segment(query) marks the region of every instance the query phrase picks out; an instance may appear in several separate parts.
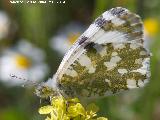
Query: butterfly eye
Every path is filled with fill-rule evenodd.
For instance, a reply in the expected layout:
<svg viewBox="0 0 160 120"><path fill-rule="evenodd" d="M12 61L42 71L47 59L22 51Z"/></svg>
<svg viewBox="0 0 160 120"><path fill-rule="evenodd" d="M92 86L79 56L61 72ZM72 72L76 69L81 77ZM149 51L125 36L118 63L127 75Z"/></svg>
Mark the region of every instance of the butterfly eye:
<svg viewBox="0 0 160 120"><path fill-rule="evenodd" d="M62 85L59 83L57 84L58 88L62 88Z"/></svg>

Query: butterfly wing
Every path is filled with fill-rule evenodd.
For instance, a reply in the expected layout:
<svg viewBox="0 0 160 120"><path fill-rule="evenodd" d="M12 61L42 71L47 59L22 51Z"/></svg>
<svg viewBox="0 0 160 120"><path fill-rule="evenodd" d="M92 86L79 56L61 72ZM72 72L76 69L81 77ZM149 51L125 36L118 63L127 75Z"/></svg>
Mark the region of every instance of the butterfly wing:
<svg viewBox="0 0 160 120"><path fill-rule="evenodd" d="M143 25L141 20L139 16L131 12L124 8L118 7L105 12L91 24L89 28L83 33L66 54L62 61L60 66L54 78L56 79L60 89L66 94L70 96L89 96L93 93L86 90L88 89L86 87L84 90L82 86L90 87L88 81L90 80L99 88L103 86L98 86L97 82L104 85L103 87L109 91L115 93L118 91L131 88L135 88L140 86L137 78L137 74L141 80L141 86L144 85L143 81L149 77L148 69L149 55L143 47ZM131 64L135 65L134 62L136 61L140 61L142 65L133 69L127 68ZM114 45L124 48L123 49L117 49L124 52L118 53L116 49L109 49L110 44L114 48ZM117 68L115 65L116 60L115 59L119 60L118 63L121 62L126 61L125 66L119 66L119 64ZM112 56L108 54L111 54L115 52L119 55L112 58ZM100 72L109 75L103 75L103 80L97 77L101 77ZM147 55L145 56L138 56L141 52ZM108 85L103 83L106 80L110 81ZM131 77L124 79L124 75ZM96 89L94 91L103 91L100 89ZM97 54L96 50L102 51ZM76 80L82 80L82 82L78 81L74 82ZM117 72L115 73L114 71L116 67ZM76 93L69 94L71 91ZM101 56L105 61L101 60ZM121 79L117 79L122 75ZM80 88L76 90L76 87L80 87ZM104 92L100 94L108 94ZM121 53L124 55L120 57ZM142 71L146 73L141 74ZM82 83L85 81L87 82L84 84ZM110 82L112 86L109 87ZM89 56L90 53L93 56ZM130 74L132 70L133 74ZM86 95L82 95L83 92ZM134 55L131 54L133 51ZM100 67L102 69L97 69ZM123 75L119 73L124 73ZM97 79L92 79L95 77ZM92 59L94 56L94 60ZM99 92L97 92L97 96Z"/></svg>
<svg viewBox="0 0 160 120"><path fill-rule="evenodd" d="M69 66L69 65L73 63L73 61L77 59L77 57L83 53L85 46L86 46L92 42L101 44L106 43L116 42L135 41L140 43L143 44L143 25L141 20L139 16L135 14L124 8L118 7L117 8L113 8L108 11L105 12L92 23L89 27L78 39L73 45L70 49L66 54L63 59L55 76L56 79L61 79L61 78L65 71Z"/></svg>
<svg viewBox="0 0 160 120"><path fill-rule="evenodd" d="M149 54L141 44L134 43L130 43L126 42L127 43L110 43L102 44L92 43L86 47L86 50L69 66L65 72L62 77L58 82L61 86L60 89L62 89L68 96L85 97L100 97L119 92L125 90L127 90L144 86L148 81L150 75L149 68L150 55Z"/></svg>

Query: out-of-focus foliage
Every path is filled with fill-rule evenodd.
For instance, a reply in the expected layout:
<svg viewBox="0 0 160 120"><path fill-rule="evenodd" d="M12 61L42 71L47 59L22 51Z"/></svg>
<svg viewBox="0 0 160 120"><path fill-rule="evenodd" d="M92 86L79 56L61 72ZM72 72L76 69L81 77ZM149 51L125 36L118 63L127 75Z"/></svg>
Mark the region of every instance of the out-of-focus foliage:
<svg viewBox="0 0 160 120"><path fill-rule="evenodd" d="M97 116L106 116L110 120L160 120L160 73L159 75L160 68L160 28L159 30L160 22L160 1L158 0L91 0L66 0L66 4L46 4L42 5L34 4L10 4L8 0L0 0L0 12L6 13L7 19L0 19L0 35L4 37L0 37L0 62L3 55L4 51L15 47L22 39L26 39L26 40L42 50L45 54L45 64L48 64L50 71L48 71L43 81L47 80L48 78L53 76L57 69L60 63L62 56L58 51L51 48L51 46L57 46L56 42L50 42L55 36L59 35L59 30L64 28L66 26L75 21L86 27L98 16L105 11L113 7L120 6L124 7L132 11L137 13L141 16L144 21L145 25L145 37L147 46L151 49L152 54L151 67L152 76L149 84L144 89L138 90L130 91L126 93L122 93L115 96L110 96L96 101L97 105L99 105L100 109ZM29 87L23 88L20 86L9 87L5 85L2 81L0 84L0 120L44 120L44 117L39 115L38 110L40 103L39 98L35 97L33 94L32 88ZM31 75L35 78L41 77L35 73ZM40 59L40 56L38 56L34 59ZM25 79L25 76L19 76ZM22 62L25 60L21 58ZM32 65L35 66L34 62ZM52 43L55 45L50 45ZM0 68L2 66L0 63ZM20 47L23 48L23 45ZM4 27L4 23L6 24ZM8 21L1 21L6 20Z"/></svg>
<svg viewBox="0 0 160 120"><path fill-rule="evenodd" d="M159 21L157 19L153 18L148 18L144 20L144 26L147 33L148 34L151 36L155 36L157 34L159 27Z"/></svg>

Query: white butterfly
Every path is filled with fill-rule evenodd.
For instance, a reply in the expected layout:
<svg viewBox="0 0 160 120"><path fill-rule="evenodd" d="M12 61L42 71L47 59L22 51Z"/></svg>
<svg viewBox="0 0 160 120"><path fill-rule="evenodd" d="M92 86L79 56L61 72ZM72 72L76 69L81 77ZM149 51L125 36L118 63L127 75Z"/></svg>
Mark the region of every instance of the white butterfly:
<svg viewBox="0 0 160 120"><path fill-rule="evenodd" d="M102 97L122 91L143 87L149 80L150 76L150 53L144 48L143 43L143 24L140 17L137 15L124 8L117 7L105 12L92 23L87 30L83 33L66 54L61 63L58 70L52 79L45 83L37 89L37 93L40 97L43 93L45 96L47 90L51 90L49 88L52 88L54 92L50 92L53 94L58 92L54 91L59 91L62 95L67 97L90 98L96 98ZM43 88L47 89L46 92Z"/></svg>

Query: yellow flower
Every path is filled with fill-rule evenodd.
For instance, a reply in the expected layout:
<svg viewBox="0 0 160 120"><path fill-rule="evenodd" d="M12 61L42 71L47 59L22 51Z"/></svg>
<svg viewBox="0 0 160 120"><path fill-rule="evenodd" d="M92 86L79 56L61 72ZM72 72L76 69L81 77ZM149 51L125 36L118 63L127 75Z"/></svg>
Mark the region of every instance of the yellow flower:
<svg viewBox="0 0 160 120"><path fill-rule="evenodd" d="M45 120L72 120L70 119L75 120L109 120L106 118L102 117L96 118L97 114L95 113L97 112L99 108L94 104L90 104L90 105L85 108L87 109L85 109L77 98L66 100L65 98L61 97L52 97L51 104L51 105L44 106L39 109L39 113L42 114L49 114Z"/></svg>
<svg viewBox="0 0 160 120"><path fill-rule="evenodd" d="M71 33L68 35L68 39L71 45L77 40L80 35L80 33L78 32L76 33Z"/></svg>
<svg viewBox="0 0 160 120"><path fill-rule="evenodd" d="M29 68L31 64L30 60L25 56L21 55L16 55L15 58L16 65L18 68L25 69Z"/></svg>
<svg viewBox="0 0 160 120"><path fill-rule="evenodd" d="M98 120L108 120L108 119L103 117L99 117L99 118L96 119Z"/></svg>
<svg viewBox="0 0 160 120"><path fill-rule="evenodd" d="M40 108L42 109L39 109L39 113L42 114L49 114L53 111L53 107L49 105L45 106Z"/></svg>
<svg viewBox="0 0 160 120"><path fill-rule="evenodd" d="M151 36L157 35L156 34L158 31L159 25L159 21L157 19L151 18L147 18L149 19L144 20L144 27L147 33Z"/></svg>
<svg viewBox="0 0 160 120"><path fill-rule="evenodd" d="M77 117L79 115L85 116L85 110L83 106L79 103L77 103L77 104L69 107L68 110L69 116L73 117Z"/></svg>

